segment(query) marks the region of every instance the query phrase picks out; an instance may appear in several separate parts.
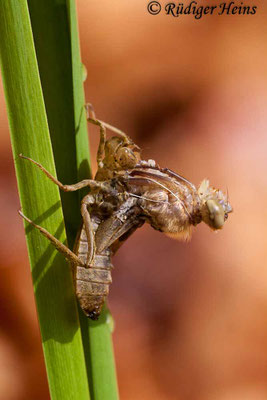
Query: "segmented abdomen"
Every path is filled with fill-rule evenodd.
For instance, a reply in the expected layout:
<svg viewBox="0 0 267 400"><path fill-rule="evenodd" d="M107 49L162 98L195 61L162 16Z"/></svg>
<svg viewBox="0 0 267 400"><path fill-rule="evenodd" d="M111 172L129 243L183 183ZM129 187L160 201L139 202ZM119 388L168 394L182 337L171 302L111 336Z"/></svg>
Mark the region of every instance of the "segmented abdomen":
<svg viewBox="0 0 267 400"><path fill-rule="evenodd" d="M112 281L111 274L111 270L113 266L111 262L111 254L110 249L104 250L101 254L97 253L97 248L93 263L89 267L75 266L73 271L76 294L82 309L86 315L92 319L98 319L101 312L102 307L109 292L109 286ZM88 246L87 236L83 225L79 234L78 234L74 250L78 257L85 263L87 258ZM95 217L91 217L93 225L94 231L96 231L100 221Z"/></svg>

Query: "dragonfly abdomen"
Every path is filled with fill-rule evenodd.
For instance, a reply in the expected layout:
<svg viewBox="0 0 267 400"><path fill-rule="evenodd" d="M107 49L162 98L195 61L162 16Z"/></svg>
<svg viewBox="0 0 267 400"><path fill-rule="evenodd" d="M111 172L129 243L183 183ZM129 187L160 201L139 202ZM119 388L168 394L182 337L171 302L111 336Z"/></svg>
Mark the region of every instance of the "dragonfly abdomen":
<svg viewBox="0 0 267 400"><path fill-rule="evenodd" d="M97 319L99 316L103 305L109 292L109 286L112 282L111 273L113 266L110 259L110 255L96 255L94 259L94 263L87 268L85 267L77 266L75 283L76 287L76 294L82 308L86 315L92 319Z"/></svg>
<svg viewBox="0 0 267 400"><path fill-rule="evenodd" d="M91 264L88 266L74 266L74 271L73 271L76 294L81 307L86 315L92 319L98 319L107 296L109 292L109 286L112 282L111 273L113 266L111 262L111 252L109 249L105 249L101 254L97 254L97 248L96 253ZM82 228L77 238L75 249L76 255L86 264L88 252L88 243L84 225ZM98 227L99 221L96 222L94 218L92 218L94 231L96 231Z"/></svg>

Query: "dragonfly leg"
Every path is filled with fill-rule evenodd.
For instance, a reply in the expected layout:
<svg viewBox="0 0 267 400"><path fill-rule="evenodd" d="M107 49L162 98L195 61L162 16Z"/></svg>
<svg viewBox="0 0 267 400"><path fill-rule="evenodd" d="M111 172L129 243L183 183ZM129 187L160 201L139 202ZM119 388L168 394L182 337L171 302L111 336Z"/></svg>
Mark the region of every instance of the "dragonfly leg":
<svg viewBox="0 0 267 400"><path fill-rule="evenodd" d="M46 237L54 246L59 252L61 252L68 261L76 265L79 265L84 266L84 263L78 258L76 254L75 254L66 246L62 243L45 229L42 227L36 224L22 213L23 212L19 211L19 215L23 218L29 223L40 231L40 233Z"/></svg>
<svg viewBox="0 0 267 400"><path fill-rule="evenodd" d="M48 178L53 182L62 190L66 192L70 192L75 191L81 189L85 187L89 187L91 189L99 189L105 191L106 191L106 185L102 182L96 181L91 179L87 179L71 185L65 185L63 184L59 181L48 171L39 163L32 159L21 154L20 153L20 157L29 161L36 165L39 169L43 171Z"/></svg>
<svg viewBox="0 0 267 400"><path fill-rule="evenodd" d="M104 165L102 165L102 161L104 157L104 153L106 140L106 129L104 125L98 120L96 118L94 110L92 104L88 103L85 105L87 116L87 121L95 125L99 126L100 130L100 140L98 149L97 154L97 160L98 168L100 168Z"/></svg>
<svg viewBox="0 0 267 400"><path fill-rule="evenodd" d="M93 124L99 126L100 130L100 141L97 156L97 162L99 167L102 167L101 163L104 156L104 152L106 140L106 129L108 129L113 132L119 136L123 138L124 142L127 144L132 144L132 140L130 139L128 135L119 129L111 125L96 118L96 116L93 107L91 103L87 103L85 106L87 114L87 121L92 123Z"/></svg>
<svg viewBox="0 0 267 400"><path fill-rule="evenodd" d="M87 267L92 263L95 253L95 243L94 232L92 224L90 215L87 207L95 203L95 196L90 194L85 196L82 200L81 207L81 213L83 220L84 225L88 243L88 251L86 263Z"/></svg>

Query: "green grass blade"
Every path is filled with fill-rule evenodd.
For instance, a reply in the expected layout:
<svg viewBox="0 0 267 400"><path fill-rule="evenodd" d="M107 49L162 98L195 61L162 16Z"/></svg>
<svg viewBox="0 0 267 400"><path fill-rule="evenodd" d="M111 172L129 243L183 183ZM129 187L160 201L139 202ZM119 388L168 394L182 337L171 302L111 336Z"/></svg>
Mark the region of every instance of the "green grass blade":
<svg viewBox="0 0 267 400"><path fill-rule="evenodd" d="M61 182L68 183L73 183L77 182L76 138L73 103L72 69L70 40L66 2L63 0L28 0L29 9L34 40L39 70L49 127L58 178ZM68 241L70 247L72 248L80 223L79 192L67 193L60 192L61 197Z"/></svg>
<svg viewBox="0 0 267 400"><path fill-rule="evenodd" d="M106 308L97 322L89 320L80 312L80 320L86 361L88 372L91 396L93 400L116 400L119 398L117 384L111 332L112 318ZM76 139L76 145L78 168L78 176L79 180L88 178L86 164L86 162L89 158L89 152L87 134L87 125L85 115L82 111L85 103L83 84L83 74L79 43L77 20L75 4L74 0L67 0L69 15L69 19L71 38L72 61L73 79L73 99L74 103L76 132L78 132Z"/></svg>
<svg viewBox="0 0 267 400"><path fill-rule="evenodd" d="M108 309L107 308L103 310L98 322L90 321L88 322L89 328L86 332L85 326L81 323L81 325L83 340L87 335L89 338L89 351L91 362L91 378L92 386L90 386L91 396L93 400L115 400L119 399L113 350L112 337L111 335L113 330L113 320Z"/></svg>
<svg viewBox="0 0 267 400"><path fill-rule="evenodd" d="M77 170L78 180L88 179L88 177L91 177L90 160L89 144L87 126L86 115L84 106L86 102L84 94L83 82L85 78L85 74L86 70L81 61L79 40L78 27L75 2L74 0L66 0L68 12L68 16L70 37L72 71L72 87L73 99L74 115L76 139L76 150ZM79 196L82 196L81 191Z"/></svg>
<svg viewBox="0 0 267 400"><path fill-rule="evenodd" d="M62 241L66 240L59 192L57 187L29 162L18 158L19 153L29 156L42 163L55 175L55 170L52 151L34 48L29 17L26 0L0 0L0 37L1 66L10 127L12 144L19 190L23 212L29 217L44 227ZM51 397L58 400L71 399L88 399L89 395L84 357L70 270L68 265L61 255L57 253L44 237L34 229L27 227L27 242L31 265L37 308L41 331Z"/></svg>
<svg viewBox="0 0 267 400"><path fill-rule="evenodd" d="M65 183L72 183L90 177L89 160L89 152L87 126L84 107L85 102L83 86L83 67L81 62L75 2L71 0L64 1L50 0L28 0L39 67L55 159L58 176ZM116 378L110 330L106 320L109 312L105 311L100 323L89 322L80 310L80 320L86 361L92 397L93 399L118 399ZM68 240L71 247L80 222L78 193L68 193L62 195L62 201ZM68 199L72 196L73 200Z"/></svg>

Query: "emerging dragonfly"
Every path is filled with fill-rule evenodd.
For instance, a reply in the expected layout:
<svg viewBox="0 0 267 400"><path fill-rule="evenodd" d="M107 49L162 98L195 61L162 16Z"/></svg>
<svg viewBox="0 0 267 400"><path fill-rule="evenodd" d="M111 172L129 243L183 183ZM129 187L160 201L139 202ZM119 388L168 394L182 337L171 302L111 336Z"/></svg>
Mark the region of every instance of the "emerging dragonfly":
<svg viewBox="0 0 267 400"><path fill-rule="evenodd" d="M198 188L181 176L166 168L161 168L152 160L145 161L140 159L140 150L125 133L97 119L91 105L87 104L87 120L100 127L100 142L97 154L98 169L94 180L85 180L72 185L64 185L55 178L39 163L27 157L19 155L37 165L62 191L74 191L86 187L90 188L90 192L81 201L81 212L83 223L77 237L73 252L43 228L36 224L20 212L21 216L40 231L65 257L72 264L73 276L76 294L81 307L86 315L92 319L98 319L103 305L109 292L109 285L112 281L111 276L111 257L125 240L139 227L147 222L155 229L165 233L172 237L180 239L189 239L192 232L192 227L203 221L214 230L222 229L224 223L232 209L227 196L221 191L210 186L208 180L204 179ZM106 128L116 133L110 139L106 139Z"/></svg>

